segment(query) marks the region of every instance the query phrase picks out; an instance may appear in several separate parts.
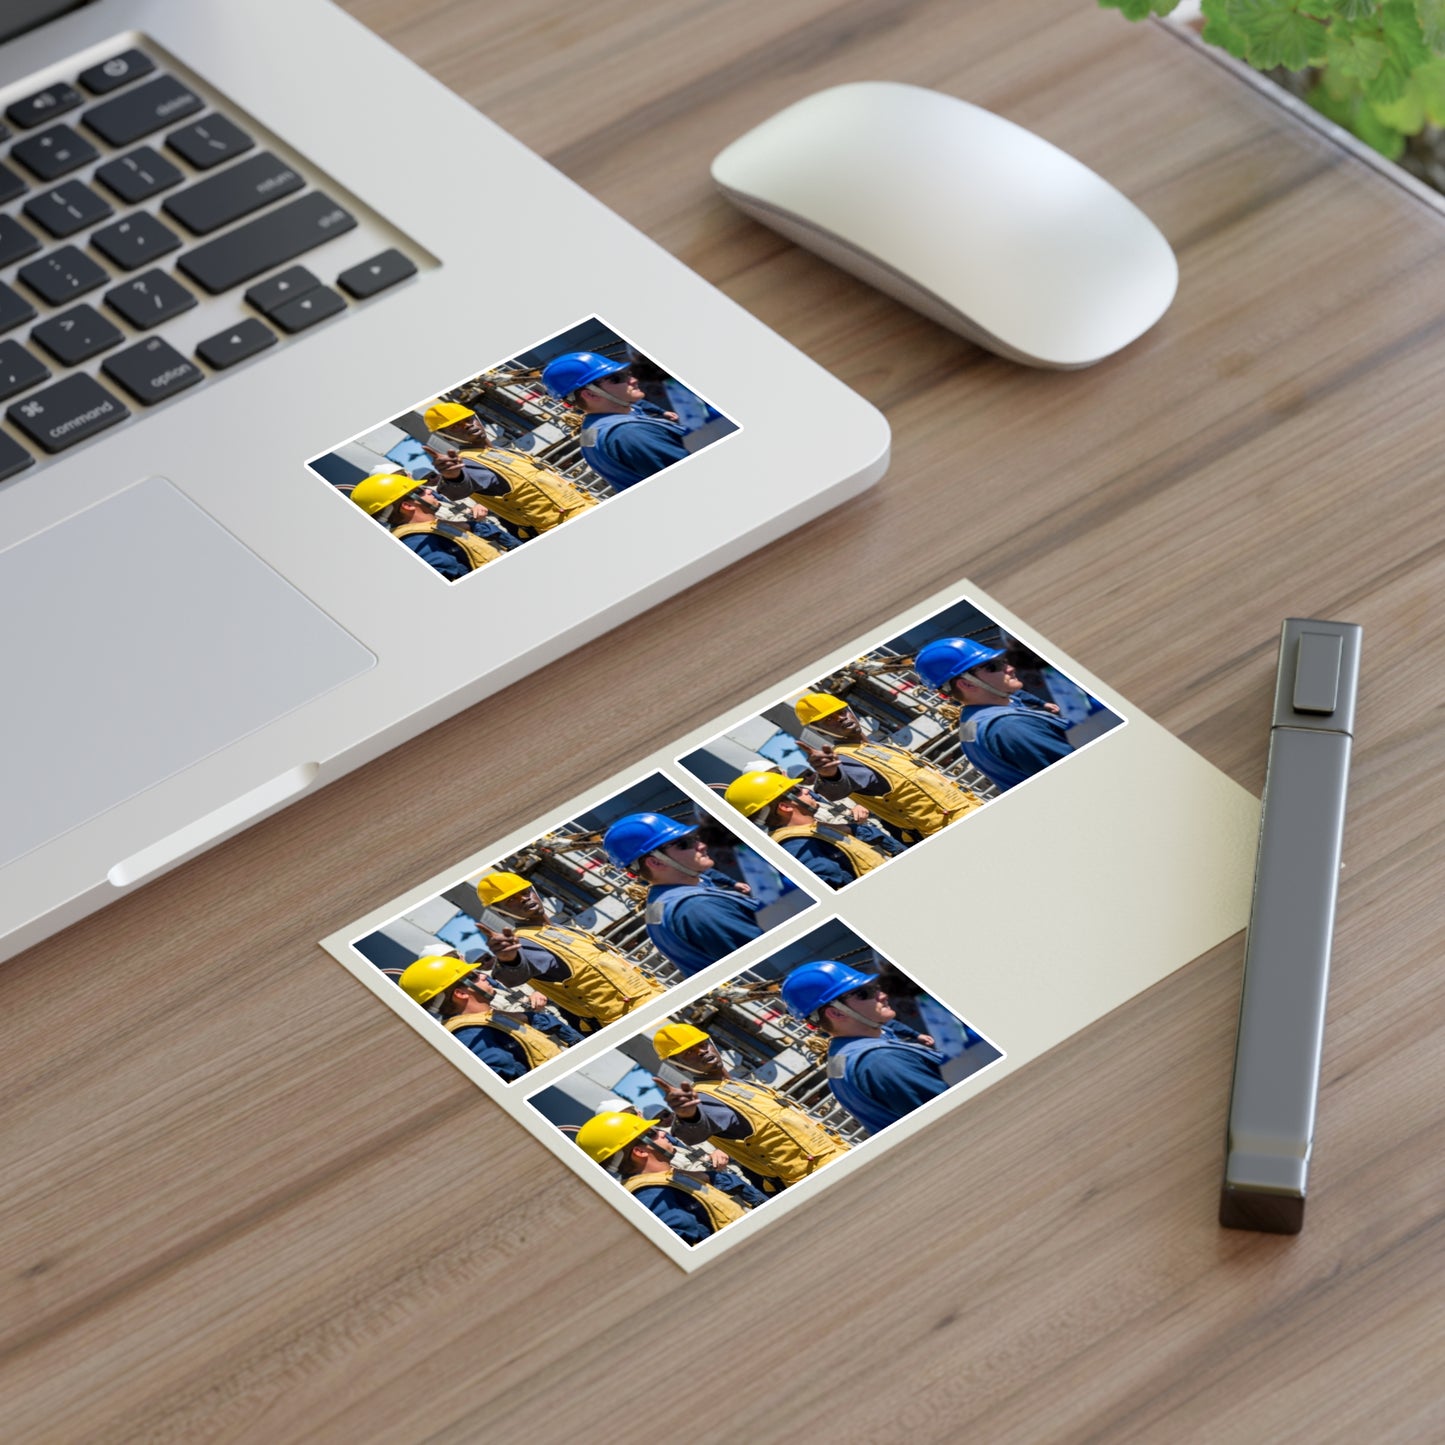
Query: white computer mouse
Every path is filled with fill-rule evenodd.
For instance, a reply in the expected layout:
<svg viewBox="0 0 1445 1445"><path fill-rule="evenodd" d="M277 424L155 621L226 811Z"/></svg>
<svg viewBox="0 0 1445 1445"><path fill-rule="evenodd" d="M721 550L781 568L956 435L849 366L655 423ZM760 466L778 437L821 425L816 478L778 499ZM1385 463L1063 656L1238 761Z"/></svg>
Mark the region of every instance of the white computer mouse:
<svg viewBox="0 0 1445 1445"><path fill-rule="evenodd" d="M727 196L753 217L979 345L1027 366L1070 369L1092 365L1132 342L1162 317L1177 289L1178 268L1171 247L1154 224L1125 196L1073 157L1020 126L955 97L909 84L859 81L818 92L777 113L723 150L713 162L712 177Z"/></svg>

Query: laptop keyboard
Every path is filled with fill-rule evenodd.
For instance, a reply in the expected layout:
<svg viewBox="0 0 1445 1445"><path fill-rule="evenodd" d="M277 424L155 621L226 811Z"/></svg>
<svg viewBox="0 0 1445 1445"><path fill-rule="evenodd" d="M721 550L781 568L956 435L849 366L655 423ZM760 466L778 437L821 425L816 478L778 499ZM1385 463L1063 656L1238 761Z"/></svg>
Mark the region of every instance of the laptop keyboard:
<svg viewBox="0 0 1445 1445"><path fill-rule="evenodd" d="M0 400L7 426L0 427L0 482L15 477L144 410L158 406L415 275L417 264L395 245L375 251L380 225L337 202L242 114L207 102L199 86L138 48L129 48L19 96L5 107L0 125ZM359 229L360 248L331 246L327 271L311 253ZM219 330L199 335L193 314L199 306Z"/></svg>

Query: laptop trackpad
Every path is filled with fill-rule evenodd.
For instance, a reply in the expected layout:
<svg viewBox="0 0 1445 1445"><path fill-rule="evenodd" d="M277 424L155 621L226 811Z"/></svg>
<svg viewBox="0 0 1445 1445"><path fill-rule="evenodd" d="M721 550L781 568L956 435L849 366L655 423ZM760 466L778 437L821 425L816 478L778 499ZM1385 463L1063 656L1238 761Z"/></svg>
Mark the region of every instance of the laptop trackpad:
<svg viewBox="0 0 1445 1445"><path fill-rule="evenodd" d="M0 748L7 774L0 816L0 867L374 666L374 656L170 483L153 477L0 553L0 671L8 698L0 719Z"/></svg>

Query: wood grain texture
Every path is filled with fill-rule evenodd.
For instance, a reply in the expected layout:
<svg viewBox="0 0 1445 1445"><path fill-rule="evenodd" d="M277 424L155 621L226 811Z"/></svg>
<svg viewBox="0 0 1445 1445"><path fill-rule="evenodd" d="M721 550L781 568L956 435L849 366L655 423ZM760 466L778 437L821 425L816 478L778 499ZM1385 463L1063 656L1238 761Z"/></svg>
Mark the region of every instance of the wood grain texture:
<svg viewBox="0 0 1445 1445"><path fill-rule="evenodd" d="M1445 571L1439 399L1445 392L1445 221L1167 36L1072 0L807 0L528 8L433 0L347 0L350 11L880 406L895 428L894 466L875 491L686 594L680 604L536 675L33 950L1 971L0 1416L7 1441L623 1440L627 1406L665 1407L672 1427L699 1441L1418 1441L1445 1437L1439 1374L1445 1235L1440 775ZM1339 616L1365 625L1365 664L1309 1221L1294 1240L1221 1232L1214 1221L1243 940L1219 948L692 1277L686 1277L335 966L314 940L791 669L963 575L969 575L1247 787L1260 789L1278 623L1285 614ZM1062 144L1141 203L1179 251L1180 295L1162 325L1119 357L1079 374L1031 373L988 356L753 224L714 195L706 163L721 145L801 93L863 77L909 80L968 97ZM588 699L589 735L576 737L577 697ZM497 767L493 738L523 739ZM58 1008L58 980L84 985Z"/></svg>

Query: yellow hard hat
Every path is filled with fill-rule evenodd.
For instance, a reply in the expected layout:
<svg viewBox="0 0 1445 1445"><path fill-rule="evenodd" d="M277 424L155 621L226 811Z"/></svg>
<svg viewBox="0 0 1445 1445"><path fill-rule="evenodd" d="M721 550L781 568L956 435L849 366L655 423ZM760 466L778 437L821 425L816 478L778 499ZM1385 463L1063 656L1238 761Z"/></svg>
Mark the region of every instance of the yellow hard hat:
<svg viewBox="0 0 1445 1445"><path fill-rule="evenodd" d="M606 1112L594 1116L579 1128L575 1137L577 1144L596 1162L604 1165L617 1154L656 1126L658 1121L623 1112Z"/></svg>
<svg viewBox="0 0 1445 1445"><path fill-rule="evenodd" d="M373 516L419 487L419 483L409 476L391 473L382 473L366 477L354 487L350 495L352 500L368 514Z"/></svg>
<svg viewBox="0 0 1445 1445"><path fill-rule="evenodd" d="M424 414L424 423L431 432L438 432L476 414L474 410L458 403L438 401L432 404Z"/></svg>
<svg viewBox="0 0 1445 1445"><path fill-rule="evenodd" d="M418 1003L424 1005L451 987L474 970L474 965L456 955L428 956L419 957L403 971L398 981L402 990Z"/></svg>
<svg viewBox="0 0 1445 1445"><path fill-rule="evenodd" d="M503 900L521 893L533 886L529 880L517 874L508 872L493 872L482 876L477 885L477 892L483 906L491 907Z"/></svg>
<svg viewBox="0 0 1445 1445"><path fill-rule="evenodd" d="M672 1023L659 1028L653 1036L653 1046L660 1060L666 1060L696 1045L709 1042L709 1035L696 1027L683 1023Z"/></svg>
<svg viewBox="0 0 1445 1445"><path fill-rule="evenodd" d="M831 694L817 692L806 694L795 703L794 710L799 722L806 726L833 714L847 709L849 705L843 700Z"/></svg>
<svg viewBox="0 0 1445 1445"><path fill-rule="evenodd" d="M797 785L797 781L779 772L759 770L742 774L726 787L724 800L748 818L763 812L780 797Z"/></svg>

